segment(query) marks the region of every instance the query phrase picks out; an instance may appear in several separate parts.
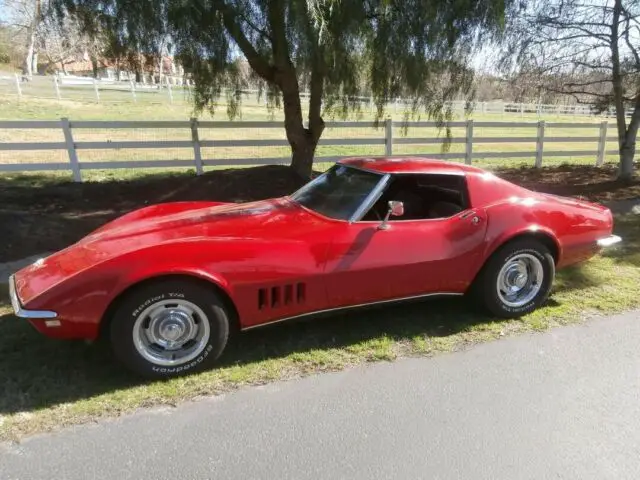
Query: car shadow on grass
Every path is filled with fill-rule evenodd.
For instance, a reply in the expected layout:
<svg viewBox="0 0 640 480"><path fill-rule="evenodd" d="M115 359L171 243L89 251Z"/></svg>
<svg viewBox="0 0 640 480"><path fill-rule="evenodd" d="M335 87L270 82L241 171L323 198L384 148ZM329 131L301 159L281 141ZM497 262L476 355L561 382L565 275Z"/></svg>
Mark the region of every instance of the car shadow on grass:
<svg viewBox="0 0 640 480"><path fill-rule="evenodd" d="M617 263L640 267L640 215L633 213L622 215L615 216L614 233L622 237L622 242L616 246L602 252L603 257L612 259Z"/></svg>
<svg viewBox="0 0 640 480"><path fill-rule="evenodd" d="M78 341L64 341L49 339L41 335L28 323L11 315L0 316L0 350L4 353L0 367L0 415L33 410L70 402L149 383L127 372L113 357L107 345L103 343L88 344ZM243 333L232 342L218 364L220 368L257 362L317 350L347 347L384 336L394 341L410 341L415 336L443 337L459 332L475 324L489 321L486 316L471 311L468 305L454 300L433 300L412 304L382 307L346 314L322 317L271 326Z"/></svg>
<svg viewBox="0 0 640 480"><path fill-rule="evenodd" d="M444 298L354 311L337 315L316 317L301 321L293 321L248 331L236 337L219 360L218 368L246 365L271 359L283 359L293 354L303 354L316 351L357 347L365 342L383 337L393 342L411 342L418 336L425 338L447 337L470 329L474 326L497 321L474 309L473 303L461 298L449 299ZM114 359L106 343L87 344L80 341L64 341L49 339L41 335L27 322L10 315L0 316L0 350L3 356L0 368L0 415L39 409L90 398L151 383L129 373ZM571 281L562 284L561 289L571 288ZM549 304L558 304L551 298Z"/></svg>

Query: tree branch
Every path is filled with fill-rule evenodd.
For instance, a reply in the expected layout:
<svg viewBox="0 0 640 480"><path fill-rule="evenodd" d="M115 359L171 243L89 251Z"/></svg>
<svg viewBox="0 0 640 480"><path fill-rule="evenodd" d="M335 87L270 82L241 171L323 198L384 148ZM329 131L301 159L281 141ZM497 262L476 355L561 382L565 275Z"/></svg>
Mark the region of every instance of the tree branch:
<svg viewBox="0 0 640 480"><path fill-rule="evenodd" d="M563 88L557 88L550 86L544 86L545 89L553 93L557 93L571 95L573 96L578 95L587 95L600 98L610 98L611 94L605 94L593 92L585 90L580 90L570 89L562 87Z"/></svg>
<svg viewBox="0 0 640 480"><path fill-rule="evenodd" d="M281 0L268 0L268 16L271 29L273 50L276 66L281 69L287 69L290 65L289 52L286 34L283 5Z"/></svg>
<svg viewBox="0 0 640 480"><path fill-rule="evenodd" d="M273 39L269 33L264 30L260 28L256 25L244 15L242 16L239 15L242 20L243 21L253 30L260 35L271 42L272 44L273 40Z"/></svg>
<svg viewBox="0 0 640 480"><path fill-rule="evenodd" d="M275 82L275 70L264 57L259 54L243 32L241 27L236 21L236 12L224 3L219 3L219 9L222 14L223 23L228 33L234 40L243 53L253 70L262 78L268 82Z"/></svg>
<svg viewBox="0 0 640 480"><path fill-rule="evenodd" d="M626 16L626 27L624 32L624 36L625 42L630 50L632 55L634 56L636 69L640 69L640 55L638 51L632 44L629 37L629 32L631 27L630 24L630 16L624 8L623 10Z"/></svg>
<svg viewBox="0 0 640 480"><path fill-rule="evenodd" d="M620 16L622 9L622 0L615 0L614 6L611 39L612 67L612 77L614 101L616 112L616 121L619 134L626 131L626 121L624 107L623 91L622 78L620 74L620 63L618 43L619 32L618 34Z"/></svg>
<svg viewBox="0 0 640 480"><path fill-rule="evenodd" d="M599 69L608 70L613 70L614 67L610 65L589 63L581 61L574 61L573 63L576 65L595 70Z"/></svg>
<svg viewBox="0 0 640 480"><path fill-rule="evenodd" d="M600 80L596 80L585 82L574 82L566 83L565 86L570 88L577 87L581 87L611 83L611 79L602 79Z"/></svg>
<svg viewBox="0 0 640 480"><path fill-rule="evenodd" d="M313 136L319 138L324 128L324 122L321 115L322 101L324 86L324 74L319 69L314 68L311 75L310 86L309 111L309 128Z"/></svg>
<svg viewBox="0 0 640 480"><path fill-rule="evenodd" d="M324 85L326 73L326 68L323 49L320 43L318 35L313 27L309 12L305 9L306 18L305 27L311 50L311 76L309 88L310 92L309 101L309 111L308 115L309 123L309 130L314 138L319 139L324 129L324 122L321 115L322 111L322 99L324 92Z"/></svg>

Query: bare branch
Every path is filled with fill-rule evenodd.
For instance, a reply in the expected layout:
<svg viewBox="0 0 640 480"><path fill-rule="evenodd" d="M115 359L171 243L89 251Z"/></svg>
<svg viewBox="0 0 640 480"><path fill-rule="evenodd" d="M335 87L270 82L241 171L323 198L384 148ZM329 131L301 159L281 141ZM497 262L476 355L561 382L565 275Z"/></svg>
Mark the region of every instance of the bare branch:
<svg viewBox="0 0 640 480"><path fill-rule="evenodd" d="M631 27L630 24L631 20L631 16L626 9L623 8L621 13L626 16L626 26L623 34L625 42L627 45L635 60L635 65L636 69L640 69L640 55L638 51L632 44L630 40L629 35Z"/></svg>

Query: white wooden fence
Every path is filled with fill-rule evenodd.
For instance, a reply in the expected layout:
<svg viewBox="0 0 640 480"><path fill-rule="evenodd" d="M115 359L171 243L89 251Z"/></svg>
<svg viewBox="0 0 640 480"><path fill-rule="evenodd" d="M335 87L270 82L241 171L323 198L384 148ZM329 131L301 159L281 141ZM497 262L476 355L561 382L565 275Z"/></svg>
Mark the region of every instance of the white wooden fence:
<svg viewBox="0 0 640 480"><path fill-rule="evenodd" d="M287 147L286 139L260 139L200 140L199 129L279 129L283 131L283 122L250 121L246 122L203 121L193 118L189 121L70 121L67 117L56 121L0 121L0 131L7 129L62 129L64 142L0 142L0 151L67 150L68 162L24 163L0 163L0 172L57 171L64 170L71 171L75 181L82 182L82 170L94 170L132 168L194 167L197 175L203 174L203 167L214 166L264 165L289 163L290 158L203 158L201 149L207 147ZM618 150L607 150L607 141L617 145L617 137L607 135L609 123L519 122L476 122L471 120L462 122L452 122L448 124L451 128L464 128L467 135L451 138L451 144L465 144L464 152L409 154L415 156L443 159L462 160L469 165L476 159L533 158L535 167L542 167L544 157L593 157L596 166L603 165L606 155L616 155ZM387 119L382 126L371 122L327 122L327 129L352 128L372 129L380 126L380 137L348 138L322 138L319 145L347 146L384 145L385 156L394 156L394 145L431 145L443 143L443 137L394 137L394 127L423 128L439 127L435 122L396 122ZM142 129L189 129L191 140L113 141L75 141L73 131L85 129ZM192 150L192 159L120 161L81 161L81 150L135 149L160 149L164 148L184 148ZM474 151L474 146L480 144L515 144L536 142L536 151ZM537 136L474 136L474 127L496 129L503 132L507 129L537 129ZM546 136L545 131L549 127L565 129L586 129L599 131L599 136ZM561 143L574 143L597 142L598 150L559 150L547 149L546 144ZM316 162L336 162L340 157L316 157Z"/></svg>

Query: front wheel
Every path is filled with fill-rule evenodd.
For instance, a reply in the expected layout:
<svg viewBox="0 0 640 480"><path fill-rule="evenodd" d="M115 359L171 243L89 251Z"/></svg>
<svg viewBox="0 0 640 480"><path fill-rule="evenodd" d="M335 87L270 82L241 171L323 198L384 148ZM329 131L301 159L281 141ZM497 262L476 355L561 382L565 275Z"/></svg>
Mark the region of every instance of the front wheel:
<svg viewBox="0 0 640 480"><path fill-rule="evenodd" d="M166 378L203 370L214 363L226 346L229 334L229 316L223 303L213 291L198 283L171 279L149 283L131 292L117 308L110 327L110 339L115 356L132 371L149 378Z"/></svg>
<svg viewBox="0 0 640 480"><path fill-rule="evenodd" d="M489 312L501 318L516 318L530 313L542 305L548 298L555 276L555 262L547 247L535 239L520 239L509 243L502 247L490 258L477 279L473 288L476 299L480 301Z"/></svg>

